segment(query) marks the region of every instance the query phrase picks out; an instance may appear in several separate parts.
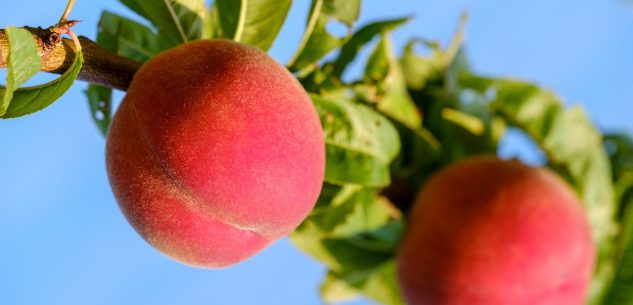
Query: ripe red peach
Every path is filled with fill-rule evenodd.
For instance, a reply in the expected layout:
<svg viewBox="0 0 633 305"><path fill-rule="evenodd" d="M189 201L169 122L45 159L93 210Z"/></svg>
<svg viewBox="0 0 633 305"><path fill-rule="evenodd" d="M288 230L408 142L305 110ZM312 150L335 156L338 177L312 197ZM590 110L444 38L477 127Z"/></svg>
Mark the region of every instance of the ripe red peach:
<svg viewBox="0 0 633 305"><path fill-rule="evenodd" d="M398 278L408 305L579 305L583 304L592 273L595 251L587 221L579 201L569 186L549 170L526 166L516 161L505 161L492 157L477 157L450 165L431 178L421 191L409 216L408 227L398 255Z"/></svg>
<svg viewBox="0 0 633 305"><path fill-rule="evenodd" d="M244 260L295 229L313 208L323 182L325 155L324 138L318 115L307 93L288 71L263 52L245 45L225 40L207 40L188 43L160 54L146 63L135 76L127 93L113 120L107 139L106 156L107 169L113 192L124 215L141 236L160 251L181 262L194 266L211 268L228 266Z"/></svg>

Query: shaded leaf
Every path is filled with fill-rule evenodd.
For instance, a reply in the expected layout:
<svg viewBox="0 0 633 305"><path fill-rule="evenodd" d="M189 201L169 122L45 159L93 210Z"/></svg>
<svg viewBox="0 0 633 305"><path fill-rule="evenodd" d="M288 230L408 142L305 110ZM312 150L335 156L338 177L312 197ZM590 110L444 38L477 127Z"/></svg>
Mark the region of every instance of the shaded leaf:
<svg viewBox="0 0 633 305"><path fill-rule="evenodd" d="M101 132L105 136L107 133L111 122L112 112L112 89L103 87L96 85L90 84L84 94L88 97L91 114L94 121Z"/></svg>
<svg viewBox="0 0 633 305"><path fill-rule="evenodd" d="M403 226L402 221L394 219L386 223L379 228L346 238L321 238L321 234L312 227L303 225L291 235L291 239L295 245L329 267L329 272L321 287L322 297L328 302L347 300L355 297L357 293L361 293L381 303L398 305L402 303L398 286L396 280L394 266L394 258L403 233Z"/></svg>
<svg viewBox="0 0 633 305"><path fill-rule="evenodd" d="M398 130L402 144L401 151L392 168L392 172L399 177L408 180L412 189L417 190L425 179L434 172L430 169L439 162L441 158L443 150L443 146L436 137L423 127L412 129L394 120L393 122Z"/></svg>
<svg viewBox="0 0 633 305"><path fill-rule="evenodd" d="M633 139L626 134L607 134L604 138L605 149L606 149L610 157L613 170L613 176L616 181L619 177L626 173L633 172Z"/></svg>
<svg viewBox="0 0 633 305"><path fill-rule="evenodd" d="M622 221L622 226L618 244L618 251L616 270L613 281L610 286L606 294L605 299L601 304L608 305L626 305L633 304L633 291L631 287L633 284L633 202L633 196L629 196L623 204L626 206ZM630 177L629 183L633 182L633 177Z"/></svg>
<svg viewBox="0 0 633 305"><path fill-rule="evenodd" d="M403 231L402 222L399 220L394 220L373 231L364 232L355 236L344 238L320 238L321 233L308 226L301 226L291 235L291 239L296 246L326 265L334 272L341 273L364 270L371 270L392 258L395 254Z"/></svg>

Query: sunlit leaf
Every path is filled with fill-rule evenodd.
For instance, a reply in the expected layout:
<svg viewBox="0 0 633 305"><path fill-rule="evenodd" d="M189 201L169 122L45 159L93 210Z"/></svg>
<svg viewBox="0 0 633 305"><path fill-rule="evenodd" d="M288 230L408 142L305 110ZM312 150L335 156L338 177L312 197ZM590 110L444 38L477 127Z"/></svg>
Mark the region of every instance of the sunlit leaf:
<svg viewBox="0 0 633 305"><path fill-rule="evenodd" d="M605 147L610 157L615 183L615 195L618 206L618 218L621 224L620 233L616 245L616 253L615 258L616 262L615 275L610 287L607 292L603 305L628 305L633 304L633 291L631 288L633 284L633 141L630 136L623 134L610 134L605 136Z"/></svg>
<svg viewBox="0 0 633 305"><path fill-rule="evenodd" d="M450 67L458 60L464 39L464 32L467 19L467 14L463 13L460 22L456 31L446 49L442 48L439 42L424 40L426 39L412 39L407 42L402 56L400 62L408 87L414 90L421 90L426 85L427 81L437 78L442 78L442 74L447 74L445 78L453 78ZM430 55L421 55L416 53L415 48L418 44L430 51Z"/></svg>
<svg viewBox="0 0 633 305"><path fill-rule="evenodd" d="M35 75L40 71L41 60L38 54L38 47L32 33L25 29L9 27L5 30L8 40L9 53L7 57L6 68L7 68L6 87L0 87L0 119L5 116L14 96L14 91Z"/></svg>
<svg viewBox="0 0 633 305"><path fill-rule="evenodd" d="M333 64L332 76L340 78L347 67L356 57L358 52L368 43L377 36L381 34L392 30L405 23L410 19L407 18L400 18L396 19L376 22L366 25L354 33L352 37L343 46L337 58Z"/></svg>
<svg viewBox="0 0 633 305"><path fill-rule="evenodd" d="M381 304L388 305L405 305L396 275L396 264L395 260L390 260L379 265L375 269L368 271L360 271L338 274L335 272L329 272L321 286L321 293L324 300L331 302L338 302L353 299L358 292Z"/></svg>
<svg viewBox="0 0 633 305"><path fill-rule="evenodd" d="M219 37L226 38L256 46L263 50L267 50L271 47L283 25L292 4L292 0L216 0L214 6L216 19L216 27Z"/></svg>
<svg viewBox="0 0 633 305"><path fill-rule="evenodd" d="M154 0L150 1L142 0L118 0L137 13L150 21L158 28L162 38L169 42L169 46L175 46L193 40L211 37L210 19L210 15L204 0Z"/></svg>
<svg viewBox="0 0 633 305"><path fill-rule="evenodd" d="M22 88L15 91L12 101L5 114L2 118L14 118L30 114L41 110L47 107L60 98L73 84L83 65L83 55L80 47L76 41L76 51L74 60L67 71L58 78L51 82L39 86Z"/></svg>
<svg viewBox="0 0 633 305"><path fill-rule="evenodd" d="M386 199L377 196L373 190L365 189L358 185L344 185L336 195L327 205L323 205L316 207L302 225L303 226L314 232L321 232L323 237L350 237L368 231L372 231L379 228L384 225L392 218L400 214Z"/></svg>
<svg viewBox="0 0 633 305"><path fill-rule="evenodd" d="M400 144L397 132L391 123L385 118L368 107L344 100L333 101L313 94L312 99L319 114L323 127L326 139L326 167L325 180L332 183L339 184L351 183L372 186L386 185L390 182L389 164L399 152Z"/></svg>
<svg viewBox="0 0 633 305"><path fill-rule="evenodd" d="M416 128L421 125L421 115L414 102L409 94L402 70L394 51L390 40L386 34L382 34L381 39L368 61L365 71L364 79L366 83L373 84L379 88L378 96L376 100L378 110L390 117L399 121L411 128Z"/></svg>
<svg viewBox="0 0 633 305"><path fill-rule="evenodd" d="M348 0L344 1L332 0L313 0L306 29L300 45L298 49L288 65L291 71L298 71L316 62L335 49L341 46L347 39L349 35L339 38L329 33L326 27L333 19L346 24L349 28L358 17L360 10L360 0Z"/></svg>

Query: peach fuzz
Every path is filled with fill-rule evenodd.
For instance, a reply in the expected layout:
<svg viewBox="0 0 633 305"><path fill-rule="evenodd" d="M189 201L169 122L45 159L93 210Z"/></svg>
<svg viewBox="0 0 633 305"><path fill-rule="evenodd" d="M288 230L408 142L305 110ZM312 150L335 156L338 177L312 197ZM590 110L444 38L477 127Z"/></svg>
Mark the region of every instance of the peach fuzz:
<svg viewBox="0 0 633 305"><path fill-rule="evenodd" d="M584 303L593 268L595 251L590 232L581 204L569 186L549 170L526 166L516 161L505 161L492 157L476 157L448 166L432 177L422 189L409 216L408 227L398 255L398 277L405 297L410 305L455 305L459 304L478 305L580 305Z"/></svg>
<svg viewBox="0 0 633 305"><path fill-rule="evenodd" d="M141 236L161 252L188 265L209 268L225 267L242 261L294 230L313 208L321 188L325 166L324 137L317 113L303 88L288 71L263 52L252 47L226 40L206 40L188 43L160 54L148 61L136 75L114 118L107 138L106 153L107 169L113 192L124 215Z"/></svg>

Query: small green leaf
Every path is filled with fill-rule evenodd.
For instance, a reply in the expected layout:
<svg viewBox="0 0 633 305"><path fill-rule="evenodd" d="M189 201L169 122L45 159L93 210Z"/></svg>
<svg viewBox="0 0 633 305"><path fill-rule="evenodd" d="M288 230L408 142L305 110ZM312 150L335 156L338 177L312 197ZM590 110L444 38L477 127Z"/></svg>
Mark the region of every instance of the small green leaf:
<svg viewBox="0 0 633 305"><path fill-rule="evenodd" d="M368 107L343 100L331 100L312 94L312 99L319 114L323 127L326 139L326 166L325 181L337 184L344 184L348 183L372 186L381 186L388 185L390 181L389 164L399 152L400 144L397 132L391 123L385 118Z"/></svg>
<svg viewBox="0 0 633 305"><path fill-rule="evenodd" d="M30 114L42 110L50 105L58 99L71 87L81 70L83 63L83 56L80 45L77 41L77 51L73 62L67 71L55 80L45 84L37 86L18 89L14 94L13 99L6 112L2 118L14 118Z"/></svg>
<svg viewBox="0 0 633 305"><path fill-rule="evenodd" d="M445 120L449 121L456 125L460 126L474 135L483 135L485 130L485 125L483 121L479 118L450 108L446 108L441 111L442 116Z"/></svg>
<svg viewBox="0 0 633 305"><path fill-rule="evenodd" d="M387 261L395 255L402 232L402 224L401 220L393 220L380 228L350 237L344 238L321 238L322 232L314 230L314 227L306 226L301 226L291 235L291 239L296 246L326 265L332 270L338 273L342 273L363 270L371 270L377 266Z"/></svg>
<svg viewBox="0 0 633 305"><path fill-rule="evenodd" d="M384 263L369 271L360 271L338 274L335 272L329 272L321 286L321 295L326 302L338 302L353 299L359 292L380 304L389 305L405 305L396 275L396 261L393 259Z"/></svg>
<svg viewBox="0 0 633 305"><path fill-rule="evenodd" d="M288 65L291 71L298 71L316 62L335 49L339 47L346 41L349 36L338 38L329 33L326 28L327 24L332 20L337 20L351 27L354 21L357 20L360 10L360 0L348 0L344 1L332 0L313 0L308 21L306 30L302 39L300 46Z"/></svg>
<svg viewBox="0 0 633 305"><path fill-rule="evenodd" d="M446 60L445 60L439 43L418 39L411 39L405 46L402 58L399 60L402 67L404 76L409 87L414 90L419 90L423 89L427 81L441 74L446 66ZM414 50L417 44L421 44L428 48L431 52L431 56L421 56L416 54Z"/></svg>
<svg viewBox="0 0 633 305"><path fill-rule="evenodd" d="M310 231L321 232L324 237L335 238L350 237L368 231L376 230L387 223L397 211L389 202L375 194L375 191L364 189L358 185L345 185L329 203L315 208L301 226L310 227Z"/></svg>
<svg viewBox="0 0 633 305"><path fill-rule="evenodd" d="M394 258L403 233L403 224L401 220L393 219L378 228L345 238L323 238L322 232L313 226L302 225L291 235L291 239L296 246L329 267L329 272L321 287L322 296L326 302L332 302L346 300L355 297L357 293L361 293L383 304L403 305L396 279ZM335 206L337 202L333 201L331 205ZM341 194L347 192L342 189Z"/></svg>
<svg viewBox="0 0 633 305"><path fill-rule="evenodd" d="M214 8L217 18L215 27L218 32L219 37L232 39L236 41L256 46L265 51L271 47L283 25L292 4L292 0L216 0L214 4Z"/></svg>
<svg viewBox="0 0 633 305"><path fill-rule="evenodd" d="M120 55L143 63L168 47L165 43L159 36L146 26L131 20L104 10L99 23L99 32L97 38L97 42L102 46L111 51Z"/></svg>
<svg viewBox="0 0 633 305"><path fill-rule="evenodd" d="M329 271L325 279L321 282L320 291L321 297L325 303L330 304L342 302L346 302L351 301L359 297L360 293L359 291L335 274Z"/></svg>
<svg viewBox="0 0 633 305"><path fill-rule="evenodd" d="M387 252L382 253L373 251L355 243L353 239L328 239L316 240L308 235L301 234L298 230L291 238L294 244L301 249L321 262L327 265L330 269L342 272L347 269L356 270L367 270L388 260L394 255Z"/></svg>
<svg viewBox="0 0 633 305"><path fill-rule="evenodd" d="M112 108L112 89L103 87L97 85L91 84L85 92L86 96L88 97L91 114L94 121L104 136L107 135L111 120Z"/></svg>
<svg viewBox="0 0 633 305"><path fill-rule="evenodd" d="M419 90L423 89L428 81L441 78L444 73L448 79L453 78L452 71L460 69L455 69L461 58L460 55L464 38L464 32L467 19L467 14L463 13L458 28L447 48L444 51L438 42L421 39L413 39L408 42L404 49L403 55L400 60L404 76L409 88L415 90ZM431 55L425 56L416 54L414 49L416 45L422 45L431 51Z"/></svg>
<svg viewBox="0 0 633 305"><path fill-rule="evenodd" d="M410 128L414 129L420 127L422 122L421 115L408 91L401 67L396 57L390 40L387 35L383 33L381 40L370 57L366 66L364 80L366 84L370 84L379 87L376 101L378 110L390 117L401 122Z"/></svg>
<svg viewBox="0 0 633 305"><path fill-rule="evenodd" d="M334 67L332 73L334 77L340 78L347 67L355 58L358 52L369 42L378 35L390 31L407 22L410 18L397 18L399 19L388 20L371 23L363 27L353 34L353 36L343 46L338 56L333 65Z"/></svg>
<svg viewBox="0 0 633 305"><path fill-rule="evenodd" d="M118 0L137 13L150 21L158 28L162 38L166 40L169 46L174 46L194 40L207 38L211 38L210 15L204 0L155 0L151 1L139 0Z"/></svg>
<svg viewBox="0 0 633 305"><path fill-rule="evenodd" d="M7 27L6 32L8 39L9 52L6 65L7 70L6 87L0 87L0 118L4 117L14 97L14 93L17 89L31 78L39 72L41 64L41 59L38 53L38 47L32 33L25 29L11 27Z"/></svg>

